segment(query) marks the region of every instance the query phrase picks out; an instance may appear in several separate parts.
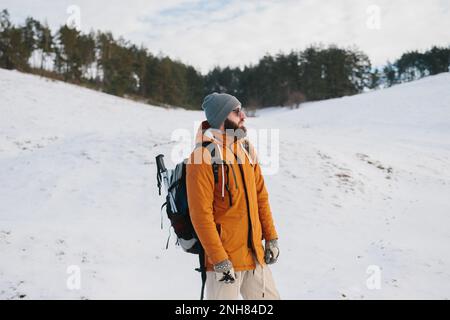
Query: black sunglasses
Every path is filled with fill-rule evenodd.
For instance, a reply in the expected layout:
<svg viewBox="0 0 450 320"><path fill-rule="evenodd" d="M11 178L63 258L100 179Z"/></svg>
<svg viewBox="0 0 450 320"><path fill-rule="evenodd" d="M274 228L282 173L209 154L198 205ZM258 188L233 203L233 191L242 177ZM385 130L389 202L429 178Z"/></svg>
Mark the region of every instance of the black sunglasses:
<svg viewBox="0 0 450 320"><path fill-rule="evenodd" d="M238 117L242 111L243 113L243 109L240 107L237 108L232 110L232 112L234 112Z"/></svg>

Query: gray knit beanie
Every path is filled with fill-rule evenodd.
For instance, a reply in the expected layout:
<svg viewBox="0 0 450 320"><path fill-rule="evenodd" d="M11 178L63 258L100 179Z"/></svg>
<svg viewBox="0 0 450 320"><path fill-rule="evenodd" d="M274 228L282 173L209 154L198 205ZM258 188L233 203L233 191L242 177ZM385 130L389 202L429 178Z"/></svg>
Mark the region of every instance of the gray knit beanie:
<svg viewBox="0 0 450 320"><path fill-rule="evenodd" d="M229 94L223 93L217 93L215 92L206 96L202 104L202 108L205 112L206 118L211 127L218 129L228 116L231 111L238 106L241 105L240 101L235 97Z"/></svg>

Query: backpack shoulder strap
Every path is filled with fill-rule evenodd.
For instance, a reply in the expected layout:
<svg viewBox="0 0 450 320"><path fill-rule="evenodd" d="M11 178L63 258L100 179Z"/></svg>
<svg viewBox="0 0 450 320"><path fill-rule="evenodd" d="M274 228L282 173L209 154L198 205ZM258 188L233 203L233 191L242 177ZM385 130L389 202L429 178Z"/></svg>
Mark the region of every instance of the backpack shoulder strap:
<svg viewBox="0 0 450 320"><path fill-rule="evenodd" d="M204 142L197 144L196 147L202 147L208 149L211 155L212 160L212 168L214 177L214 181L216 185L218 182L218 165L217 161L214 160L216 151L215 144L210 141L204 141Z"/></svg>
<svg viewBox="0 0 450 320"><path fill-rule="evenodd" d="M205 262L205 254L204 249L201 245L200 247L199 258L199 268L195 269L200 272L201 272L201 278L202 282L201 291L201 295L200 299L202 300L204 299L204 295L206 280L207 278ZM215 158L215 148L213 143L209 141L206 141L199 144L195 147L200 147L207 148L210 152L212 160L213 159ZM214 176L214 181L216 185L218 182L218 166L217 162L213 160L212 164L212 168Z"/></svg>

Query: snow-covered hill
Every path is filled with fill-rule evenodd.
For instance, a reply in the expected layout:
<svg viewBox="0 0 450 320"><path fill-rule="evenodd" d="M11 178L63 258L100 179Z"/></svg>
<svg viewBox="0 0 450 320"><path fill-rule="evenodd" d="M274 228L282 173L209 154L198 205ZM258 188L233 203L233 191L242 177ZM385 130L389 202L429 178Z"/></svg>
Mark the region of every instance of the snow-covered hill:
<svg viewBox="0 0 450 320"><path fill-rule="evenodd" d="M81 299L117 298L160 299L199 299L200 277L194 270L198 258L186 254L172 244L165 250L168 231L166 219L164 230L160 228L160 206L163 200L157 194L154 157L160 153L170 155L175 145L172 136L173 130L183 128L194 134L195 123L203 119L202 112L167 110L138 103L67 84L0 69L0 299L58 298ZM266 176L272 209L280 238L281 257L272 269L283 299L341 299L450 298L450 74L446 73L388 89L344 98L304 104L299 110L279 109L265 110L247 121L248 128L275 128L280 130L280 159L278 172ZM74 289L72 280L79 270L81 277L81 289Z"/></svg>

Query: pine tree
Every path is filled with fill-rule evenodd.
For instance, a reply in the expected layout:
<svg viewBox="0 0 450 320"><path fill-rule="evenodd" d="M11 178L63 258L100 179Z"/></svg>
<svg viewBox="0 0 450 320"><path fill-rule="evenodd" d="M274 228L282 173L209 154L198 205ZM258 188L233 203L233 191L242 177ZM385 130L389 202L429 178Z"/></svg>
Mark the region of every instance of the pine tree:
<svg viewBox="0 0 450 320"><path fill-rule="evenodd" d="M43 70L44 68L44 62L49 55L53 52L53 37L47 23L42 24L38 22L36 27L37 35L37 39L36 48L40 50L41 52L41 58L40 69Z"/></svg>
<svg viewBox="0 0 450 320"><path fill-rule="evenodd" d="M10 49L11 48L10 43L10 34L12 26L10 21L9 12L5 9L0 12L0 67L9 69L13 68L10 55L11 54Z"/></svg>

